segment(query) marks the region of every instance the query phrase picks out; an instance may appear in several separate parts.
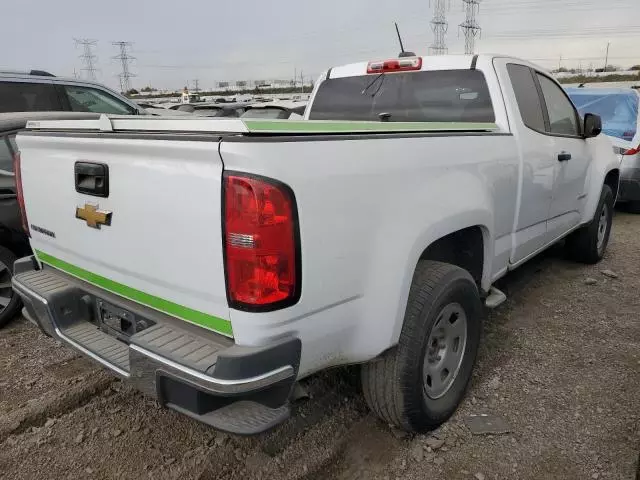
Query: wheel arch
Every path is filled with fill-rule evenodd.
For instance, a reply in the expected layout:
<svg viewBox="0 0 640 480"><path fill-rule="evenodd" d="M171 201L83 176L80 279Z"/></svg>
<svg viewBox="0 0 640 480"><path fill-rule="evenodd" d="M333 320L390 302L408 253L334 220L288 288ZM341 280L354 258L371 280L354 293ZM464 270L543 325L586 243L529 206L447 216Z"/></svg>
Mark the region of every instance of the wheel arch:
<svg viewBox="0 0 640 480"><path fill-rule="evenodd" d="M442 261L459 266L470 272L480 291L488 291L491 284L491 259L493 255L493 233L489 225L492 225L492 214L487 210L478 210L463 213L455 218L431 225L430 229L417 241L406 266L407 274L404 281L393 333L393 344L397 343L401 332L409 294L409 290L417 267L420 260L431 260ZM462 245L471 245L471 257L463 255L447 260L446 256L451 250L441 248ZM481 246L473 244L474 240L483 242Z"/></svg>

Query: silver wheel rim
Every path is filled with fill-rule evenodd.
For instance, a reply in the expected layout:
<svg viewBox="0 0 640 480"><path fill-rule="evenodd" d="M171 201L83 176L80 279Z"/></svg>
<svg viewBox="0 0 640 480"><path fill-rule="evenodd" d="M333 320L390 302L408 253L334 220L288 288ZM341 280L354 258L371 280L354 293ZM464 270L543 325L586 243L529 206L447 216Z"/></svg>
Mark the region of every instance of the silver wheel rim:
<svg viewBox="0 0 640 480"><path fill-rule="evenodd" d="M426 396L432 399L437 399L445 395L451 387L458 373L463 360L467 337L467 318L464 310L460 304L452 303L447 305L442 309L435 322L428 339L423 368L423 386Z"/></svg>
<svg viewBox="0 0 640 480"><path fill-rule="evenodd" d="M2 262L0 262L0 314L6 309L14 294L11 283L12 276L12 272L10 268Z"/></svg>
<svg viewBox="0 0 640 480"><path fill-rule="evenodd" d="M608 208L607 204L604 204L599 220L598 224L597 239L597 248L600 252L604 244L606 236L608 225L609 208Z"/></svg>

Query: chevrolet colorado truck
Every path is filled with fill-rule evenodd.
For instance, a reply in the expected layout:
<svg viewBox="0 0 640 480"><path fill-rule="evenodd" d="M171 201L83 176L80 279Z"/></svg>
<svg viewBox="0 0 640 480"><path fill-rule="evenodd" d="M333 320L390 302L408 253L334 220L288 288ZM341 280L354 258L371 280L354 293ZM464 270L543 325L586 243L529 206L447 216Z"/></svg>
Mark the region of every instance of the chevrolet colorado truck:
<svg viewBox="0 0 640 480"><path fill-rule="evenodd" d="M237 119L116 117L82 120L32 122L16 139L21 153L15 157L19 201L35 255L16 261L13 286L25 303L25 315L48 334L89 357L170 408L224 431L254 435L287 419L294 382L322 369L347 364L361 364L361 385L370 408L386 422L410 431L425 431L445 422L461 401L471 376L482 330L483 304L493 307L505 299L492 283L564 237L570 256L592 264L602 259L608 242L619 181L619 163L596 115L586 114L583 122L562 88L546 72L524 61L499 55L406 57L331 68L318 80L302 121Z"/></svg>

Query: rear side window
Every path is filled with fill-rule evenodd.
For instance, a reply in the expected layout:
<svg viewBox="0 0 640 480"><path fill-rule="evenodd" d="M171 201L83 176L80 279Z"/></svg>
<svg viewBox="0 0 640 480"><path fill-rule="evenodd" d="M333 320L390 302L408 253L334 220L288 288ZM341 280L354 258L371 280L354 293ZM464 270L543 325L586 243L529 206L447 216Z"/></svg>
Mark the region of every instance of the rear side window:
<svg viewBox="0 0 640 480"><path fill-rule="evenodd" d="M60 111L62 108L54 86L48 83L8 82L0 82L0 112L46 111Z"/></svg>
<svg viewBox="0 0 640 480"><path fill-rule="evenodd" d="M495 116L486 81L481 71L466 70L404 72L330 79L323 82L318 89L310 111L310 119L321 120L379 121L383 118L394 122L495 122Z"/></svg>
<svg viewBox="0 0 640 480"><path fill-rule="evenodd" d="M8 140L4 137L0 136L0 171L11 172L13 171L13 162L12 153L9 147Z"/></svg>
<svg viewBox="0 0 640 480"><path fill-rule="evenodd" d="M70 103L72 111L79 112L88 112L126 115L134 113L134 109L130 106L105 92L97 89L72 85L65 85L64 88Z"/></svg>
<svg viewBox="0 0 640 480"><path fill-rule="evenodd" d="M530 68L522 65L512 64L508 64L507 69L515 94L521 116L525 125L530 128L541 132L545 132L545 126L542 108L539 95Z"/></svg>

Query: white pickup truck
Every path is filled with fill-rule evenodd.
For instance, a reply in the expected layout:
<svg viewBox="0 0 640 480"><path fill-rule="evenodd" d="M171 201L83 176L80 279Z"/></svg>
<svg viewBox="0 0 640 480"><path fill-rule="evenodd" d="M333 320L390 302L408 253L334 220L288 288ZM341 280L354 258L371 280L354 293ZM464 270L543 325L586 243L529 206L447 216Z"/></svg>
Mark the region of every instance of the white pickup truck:
<svg viewBox="0 0 640 480"><path fill-rule="evenodd" d="M15 158L20 200L34 255L16 262L13 286L25 302L25 315L46 332L97 361L166 406L225 431L252 435L276 425L288 416L294 382L322 369L345 364L361 364L363 394L373 411L389 423L410 431L426 431L445 421L461 402L470 378L482 331L483 303L493 307L505 298L492 283L565 236L572 257L589 264L601 260L608 242L620 165L601 129L599 116L587 114L583 122L559 84L536 66L512 57L472 56L409 57L337 67L320 76L302 121L281 121L129 117L102 117L97 120L31 122L17 140L21 154Z"/></svg>

